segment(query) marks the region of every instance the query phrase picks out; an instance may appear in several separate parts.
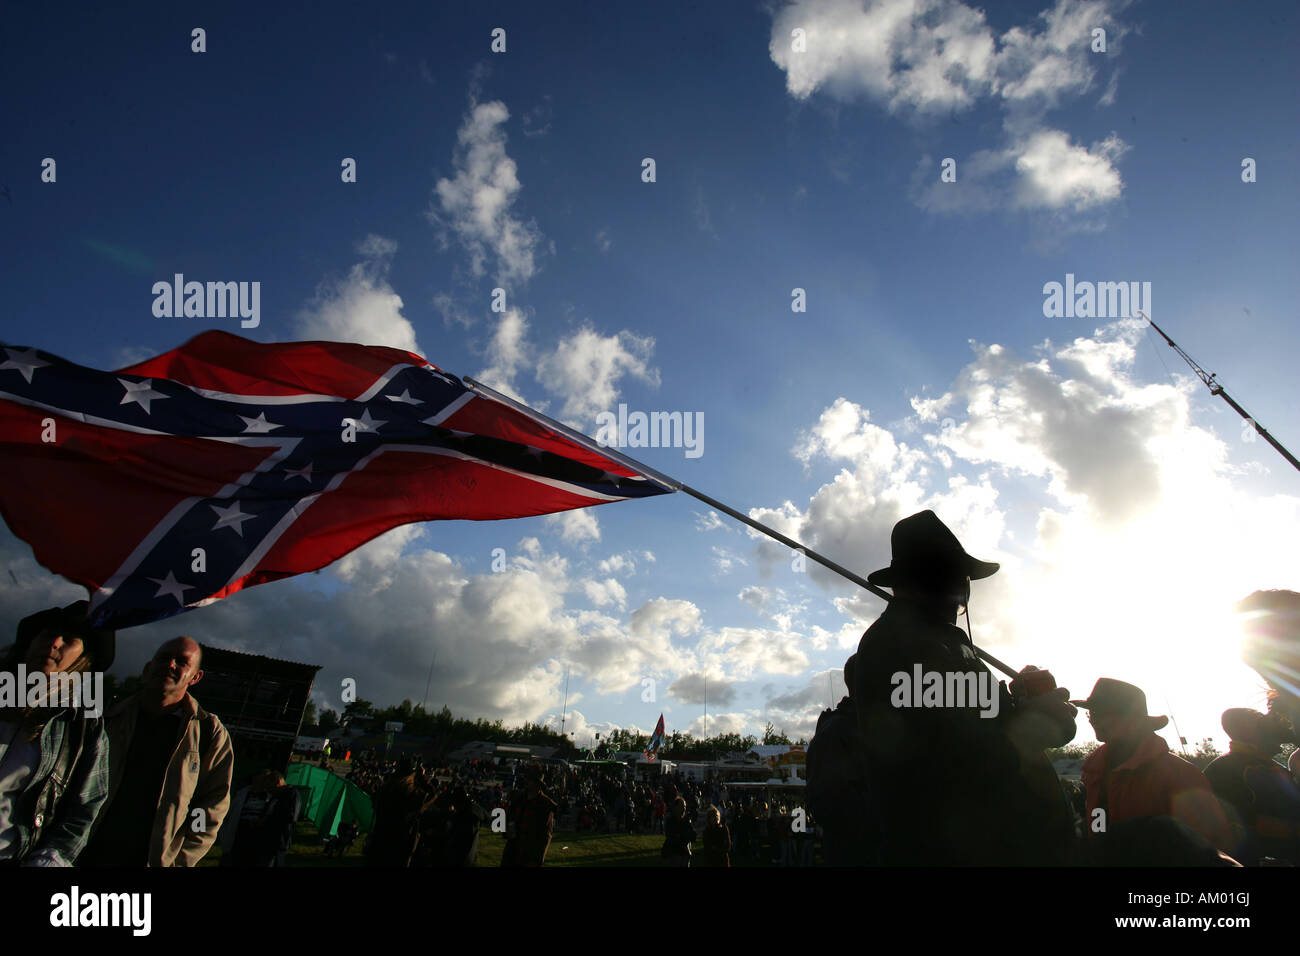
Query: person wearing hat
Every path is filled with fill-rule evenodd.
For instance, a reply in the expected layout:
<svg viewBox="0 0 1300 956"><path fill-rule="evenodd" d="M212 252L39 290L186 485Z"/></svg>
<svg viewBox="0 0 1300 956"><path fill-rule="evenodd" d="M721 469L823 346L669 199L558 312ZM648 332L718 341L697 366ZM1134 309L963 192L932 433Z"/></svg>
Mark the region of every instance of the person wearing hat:
<svg viewBox="0 0 1300 956"><path fill-rule="evenodd" d="M1233 708L1222 713L1222 727L1230 738L1230 751L1211 763L1204 772L1229 818L1234 840L1232 855L1246 865L1255 865L1265 857L1300 866L1300 789L1287 769L1272 759L1294 735L1294 728L1279 714L1266 715L1246 708Z"/></svg>
<svg viewBox="0 0 1300 956"><path fill-rule="evenodd" d="M102 718L88 716L85 707L15 706L0 708L0 865L72 866L85 848L97 816L106 802L109 786L109 744ZM89 602L80 601L63 608L51 608L23 619L18 625L15 643L0 664L0 670L15 676L21 663L29 675L103 672L112 664L115 648L114 631L91 628L84 614Z"/></svg>
<svg viewBox="0 0 1300 956"><path fill-rule="evenodd" d="M887 865L1059 865L1070 861L1074 839L1073 818L1044 748L1066 744L1075 736L1075 711L1066 701L1068 691L1056 690L1017 701L980 660L968 635L955 626L958 614L969 602L971 581L990 577L1000 566L971 557L933 511L927 510L898 521L891 536L892 564L868 576L870 584L893 588L893 599L860 640L852 687L870 787L869 802L877 846L860 862ZM983 708L973 701L945 701L939 706L909 706L894 695L901 675L913 675L916 668L954 683L966 675L998 706Z"/></svg>
<svg viewBox="0 0 1300 956"><path fill-rule="evenodd" d="M1086 790L1088 833L1099 836L1116 824L1138 818L1173 817L1223 851L1229 850L1232 842L1227 823L1205 775L1192 764L1171 752L1167 743L1155 732L1168 724L1167 716L1148 716L1145 693L1134 685L1111 678L1099 678L1088 699L1071 703L1087 711L1096 737L1103 744L1082 764L1081 777Z"/></svg>

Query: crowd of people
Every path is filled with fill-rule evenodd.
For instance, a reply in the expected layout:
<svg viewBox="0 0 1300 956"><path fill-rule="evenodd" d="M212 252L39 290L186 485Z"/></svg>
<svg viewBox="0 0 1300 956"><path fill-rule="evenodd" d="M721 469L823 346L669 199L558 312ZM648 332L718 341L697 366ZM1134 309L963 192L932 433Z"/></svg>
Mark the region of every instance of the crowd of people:
<svg viewBox="0 0 1300 956"><path fill-rule="evenodd" d="M457 820L491 821L497 813L506 842L502 865L542 865L552 836L557 830L568 833L664 835L661 857L669 864L719 866L765 862L789 866L812 865L818 824L800 804L783 805L715 781L699 782L676 772L636 781L630 774L577 765L548 765L519 761L466 760L458 765L424 765L414 759L381 760L373 752L359 755L349 778L373 797L377 821L365 855L376 865L475 865L477 843L449 840Z"/></svg>
<svg viewBox="0 0 1300 956"><path fill-rule="evenodd" d="M1072 700L1047 672L1027 667L1008 685L997 682L957 620L970 602L971 583L996 573L998 565L972 558L932 511L898 521L892 534L892 564L867 577L870 585L893 588L892 599L844 666L848 696L821 716L808 753L807 786L802 803L782 805L760 791L672 774L641 780L597 766L475 760L426 767L406 756L390 761L368 752L350 763L349 781L371 796L376 818L364 846L369 862L385 867L475 865L482 831L505 834L502 866L544 865L554 831L662 835L661 859L670 866L810 865L818 855L829 865L1300 865L1300 768L1275 759L1299 735L1300 593L1259 591L1242 602L1249 634L1247 658L1270 686L1268 710L1230 708L1221 717L1231 750L1202 771L1172 752L1160 735L1168 718L1150 714L1142 688L1118 678L1100 677L1087 698ZM139 691L98 716L65 701L25 699L0 706L0 866L194 866L220 838L225 866L283 866L300 808L298 795L275 770L259 772L232 796L233 746L224 726L189 694L202 677L202 647L180 636L161 645L146 666ZM0 665L3 674L78 675L106 671L115 656L115 633L89 625L85 601L25 617ZM937 675L937 687L997 686L996 708L970 698L917 703L897 691L899 674ZM1059 779L1045 752L1073 741L1082 710L1101 744L1084 762L1077 786ZM347 820L328 847L340 855L359 833Z"/></svg>

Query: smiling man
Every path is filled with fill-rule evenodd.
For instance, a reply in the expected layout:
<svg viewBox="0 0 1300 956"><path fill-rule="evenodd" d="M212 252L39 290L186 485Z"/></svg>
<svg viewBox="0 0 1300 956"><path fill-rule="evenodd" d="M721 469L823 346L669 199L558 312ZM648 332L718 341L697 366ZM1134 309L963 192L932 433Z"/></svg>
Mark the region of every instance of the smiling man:
<svg viewBox="0 0 1300 956"><path fill-rule="evenodd" d="M194 866L210 849L228 809L234 758L229 736L219 718L203 710L188 690L202 679L202 648L189 637L178 637L162 645L144 670L143 689L109 711L110 787L108 807L101 815L84 863L101 866Z"/></svg>

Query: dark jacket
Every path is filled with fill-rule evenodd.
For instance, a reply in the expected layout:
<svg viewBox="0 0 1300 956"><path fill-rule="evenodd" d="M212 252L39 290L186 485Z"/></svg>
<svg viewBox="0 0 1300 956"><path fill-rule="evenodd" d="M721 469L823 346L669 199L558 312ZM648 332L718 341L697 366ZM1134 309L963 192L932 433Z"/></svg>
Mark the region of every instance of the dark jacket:
<svg viewBox="0 0 1300 956"><path fill-rule="evenodd" d="M870 815L863 746L856 708L851 697L845 697L834 710L824 711L818 721L815 734L808 748L806 797L809 808L822 828L825 863L830 866L864 865L869 862L876 841L868 835L873 821Z"/></svg>
<svg viewBox="0 0 1300 956"><path fill-rule="evenodd" d="M864 635L859 645L853 693L870 787L870 812L876 825L874 861L884 865L1060 865L1069 861L1073 848L1073 822L1053 768L1041 751L1021 753L1008 734L1016 715L1013 699L980 661L965 634L932 609L895 599ZM979 705L964 707L897 707L892 704L898 672L912 675L917 664L924 672L985 674L998 695L997 717L981 717Z"/></svg>
<svg viewBox="0 0 1300 956"><path fill-rule="evenodd" d="M1232 741L1229 753L1218 758L1207 767L1204 773L1228 815L1234 838L1232 856L1247 865L1256 865L1263 857L1272 857L1300 866L1300 789L1287 770L1258 748L1240 741Z"/></svg>
<svg viewBox="0 0 1300 956"><path fill-rule="evenodd" d="M689 858L691 854L691 848L695 835L694 829L684 815L681 819L670 813L665 821L665 841L661 849L661 857L684 857Z"/></svg>
<svg viewBox="0 0 1300 956"><path fill-rule="evenodd" d="M508 842L503 852L501 866L541 867L544 863L554 829L556 804L543 790L539 790L531 799L525 794L512 802L507 816L514 818L515 834Z"/></svg>
<svg viewBox="0 0 1300 956"><path fill-rule="evenodd" d="M705 827L700 842L698 851L694 859L694 865L702 867L729 867L732 842L729 830L725 825L708 823Z"/></svg>

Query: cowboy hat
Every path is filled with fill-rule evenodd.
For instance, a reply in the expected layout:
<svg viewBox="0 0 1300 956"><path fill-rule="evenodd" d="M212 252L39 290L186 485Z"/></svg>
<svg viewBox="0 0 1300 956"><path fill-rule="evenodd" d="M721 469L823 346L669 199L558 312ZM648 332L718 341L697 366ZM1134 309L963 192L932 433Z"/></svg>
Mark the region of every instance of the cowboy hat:
<svg viewBox="0 0 1300 956"><path fill-rule="evenodd" d="M1087 699L1069 701L1076 707L1104 713L1143 717L1152 723L1151 730L1159 730L1168 724L1168 716L1152 716L1147 714L1147 704L1144 692L1136 686L1116 679L1100 678Z"/></svg>
<svg viewBox="0 0 1300 956"><path fill-rule="evenodd" d="M977 560L966 553L956 537L930 509L897 521L891 535L891 566L871 573L866 580L873 585L891 587L911 581L932 581L957 577L975 580L986 578L998 571L1000 564Z"/></svg>
<svg viewBox="0 0 1300 956"><path fill-rule="evenodd" d="M17 627L13 653L18 658L24 658L32 641L44 631L52 631L81 639L83 643L83 654L89 656L95 669L106 670L110 667L115 656L115 631L110 629L92 628L86 616L88 601L80 600L62 608L54 607L35 613L21 620Z"/></svg>

